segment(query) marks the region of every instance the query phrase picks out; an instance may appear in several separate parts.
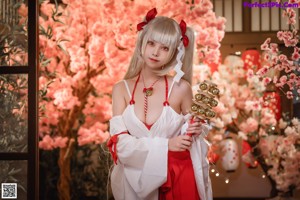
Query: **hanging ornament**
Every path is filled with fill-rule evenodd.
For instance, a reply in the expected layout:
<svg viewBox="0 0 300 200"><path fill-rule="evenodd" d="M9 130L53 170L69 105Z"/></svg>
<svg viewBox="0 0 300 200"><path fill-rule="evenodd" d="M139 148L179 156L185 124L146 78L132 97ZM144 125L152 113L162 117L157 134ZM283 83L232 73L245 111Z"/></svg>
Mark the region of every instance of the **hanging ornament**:
<svg viewBox="0 0 300 200"><path fill-rule="evenodd" d="M257 72L261 67L261 63L260 52L254 48L250 48L248 49L242 53L241 57L244 62L244 68L247 72L249 70L247 69L251 69L255 72Z"/></svg>
<svg viewBox="0 0 300 200"><path fill-rule="evenodd" d="M274 91L270 90L265 92L264 91L263 98L263 107L268 108L275 114L275 117L278 122L281 117L281 101L279 93L275 90Z"/></svg>
<svg viewBox="0 0 300 200"><path fill-rule="evenodd" d="M234 172L238 167L239 163L239 159L238 146L235 140L230 137L228 137L220 143L222 150L224 153L223 157L222 158L222 167L228 172Z"/></svg>
<svg viewBox="0 0 300 200"><path fill-rule="evenodd" d="M244 140L243 139L242 146L242 157L241 157L243 162L247 165L248 168L256 168L258 165L258 163L254 157L251 152L252 149L248 142L247 142Z"/></svg>

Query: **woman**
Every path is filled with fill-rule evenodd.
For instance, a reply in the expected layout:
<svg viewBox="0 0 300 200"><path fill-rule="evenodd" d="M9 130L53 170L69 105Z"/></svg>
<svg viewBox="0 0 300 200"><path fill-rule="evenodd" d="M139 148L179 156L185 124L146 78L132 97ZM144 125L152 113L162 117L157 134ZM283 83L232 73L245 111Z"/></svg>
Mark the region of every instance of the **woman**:
<svg viewBox="0 0 300 200"><path fill-rule="evenodd" d="M204 200L212 198L210 180L208 174L208 164L206 158L207 146L201 134L207 134L208 128L196 117L193 123L189 123L191 115L189 113L192 102L192 92L191 88L192 66L194 46L194 34L191 28L187 28L184 20L179 24L173 19L161 16L156 17L156 9L152 9L148 13L144 21L138 24L138 37L135 50L127 72L123 80L115 84L112 95L113 103L113 116L110 122L110 132L112 136L108 145L112 153L115 163L111 176L111 182L113 194L116 200L123 199L130 200L145 199L149 200L166 199ZM177 73L174 77L168 75L173 70Z"/></svg>

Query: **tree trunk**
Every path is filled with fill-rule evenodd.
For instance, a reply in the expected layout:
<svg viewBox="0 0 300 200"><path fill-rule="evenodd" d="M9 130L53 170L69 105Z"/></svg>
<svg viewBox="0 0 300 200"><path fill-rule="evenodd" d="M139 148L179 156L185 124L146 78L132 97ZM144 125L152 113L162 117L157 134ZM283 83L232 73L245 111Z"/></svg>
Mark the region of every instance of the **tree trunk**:
<svg viewBox="0 0 300 200"><path fill-rule="evenodd" d="M69 200L71 199L70 194L70 184L71 180L70 169L70 156L67 155L67 149L69 148L65 147L67 148L61 148L60 150L58 163L60 170L60 174L57 187L58 187L59 199L62 200Z"/></svg>

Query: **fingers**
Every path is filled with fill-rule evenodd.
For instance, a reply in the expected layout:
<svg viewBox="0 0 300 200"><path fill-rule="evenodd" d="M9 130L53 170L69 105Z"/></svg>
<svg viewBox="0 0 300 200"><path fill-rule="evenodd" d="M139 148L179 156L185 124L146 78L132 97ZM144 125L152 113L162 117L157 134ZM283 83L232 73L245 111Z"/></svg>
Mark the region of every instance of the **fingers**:
<svg viewBox="0 0 300 200"><path fill-rule="evenodd" d="M181 135L180 137L179 135L180 141L180 147L182 150L186 150L190 148L192 144L192 138L190 136L186 135Z"/></svg>
<svg viewBox="0 0 300 200"><path fill-rule="evenodd" d="M188 134L199 135L202 133L202 128L200 127L191 127L186 130L186 131Z"/></svg>
<svg viewBox="0 0 300 200"><path fill-rule="evenodd" d="M195 117L193 123L189 123L188 129L186 131L188 134L199 135L202 133L202 123L203 125L202 119Z"/></svg>
<svg viewBox="0 0 300 200"><path fill-rule="evenodd" d="M201 127L202 126L202 122L198 121L193 122L195 123L189 124L189 127Z"/></svg>
<svg viewBox="0 0 300 200"><path fill-rule="evenodd" d="M190 136L186 135L182 135L169 139L169 150L172 151L184 151L190 149L192 142L192 138Z"/></svg>

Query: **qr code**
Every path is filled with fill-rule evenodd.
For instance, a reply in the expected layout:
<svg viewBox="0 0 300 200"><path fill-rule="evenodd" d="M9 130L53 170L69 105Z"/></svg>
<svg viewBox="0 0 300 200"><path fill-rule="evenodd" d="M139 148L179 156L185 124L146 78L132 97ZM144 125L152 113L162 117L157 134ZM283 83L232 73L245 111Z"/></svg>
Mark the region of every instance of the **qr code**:
<svg viewBox="0 0 300 200"><path fill-rule="evenodd" d="M1 198L4 199L17 199L17 183L2 183L1 186Z"/></svg>

